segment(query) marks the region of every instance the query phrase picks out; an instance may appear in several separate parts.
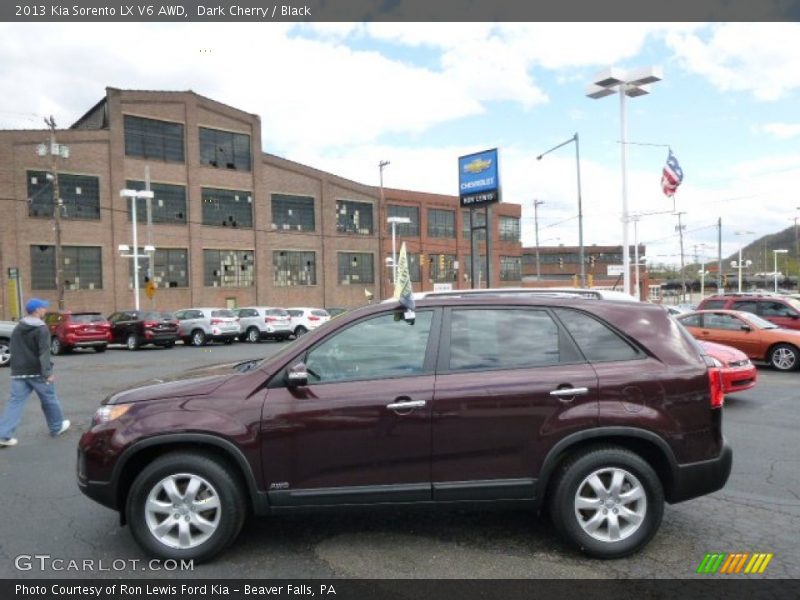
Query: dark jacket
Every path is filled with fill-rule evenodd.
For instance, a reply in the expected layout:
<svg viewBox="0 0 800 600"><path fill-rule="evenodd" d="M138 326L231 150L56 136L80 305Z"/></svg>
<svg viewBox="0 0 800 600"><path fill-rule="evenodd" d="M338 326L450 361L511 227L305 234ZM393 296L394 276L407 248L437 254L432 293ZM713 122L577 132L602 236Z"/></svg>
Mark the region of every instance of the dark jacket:
<svg viewBox="0 0 800 600"><path fill-rule="evenodd" d="M11 336L9 349L11 354L10 364L11 370L11 377L41 376L47 379L52 373L52 364L50 352L50 333L44 322L37 318L28 316L23 318L14 329Z"/></svg>

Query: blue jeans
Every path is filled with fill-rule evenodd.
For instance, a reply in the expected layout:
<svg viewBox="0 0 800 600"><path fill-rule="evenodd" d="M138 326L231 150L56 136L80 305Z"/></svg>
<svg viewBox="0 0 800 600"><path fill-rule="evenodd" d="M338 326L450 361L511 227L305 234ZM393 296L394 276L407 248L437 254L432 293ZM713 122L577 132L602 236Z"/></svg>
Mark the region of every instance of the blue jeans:
<svg viewBox="0 0 800 600"><path fill-rule="evenodd" d="M61 428L64 417L60 404L56 395L54 385L41 377L34 378L11 378L11 394L0 422L0 439L7 439L12 437L22 417L27 400L32 392L36 392L40 400L42 409L51 435L56 435Z"/></svg>

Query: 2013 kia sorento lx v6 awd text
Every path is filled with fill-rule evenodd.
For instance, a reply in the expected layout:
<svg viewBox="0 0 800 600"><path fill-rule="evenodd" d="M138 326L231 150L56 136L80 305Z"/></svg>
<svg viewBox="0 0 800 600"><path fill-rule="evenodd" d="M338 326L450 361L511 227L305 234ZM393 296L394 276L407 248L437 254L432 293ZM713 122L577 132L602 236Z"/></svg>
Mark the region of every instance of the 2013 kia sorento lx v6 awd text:
<svg viewBox="0 0 800 600"><path fill-rule="evenodd" d="M665 502L676 503L721 489L730 474L732 454L721 433L723 400L720 373L686 332L663 308L651 304L499 293L420 297L412 323L397 303L371 305L343 315L265 359L198 370L167 381L156 381L107 398L79 443L78 482L85 494L120 513L138 543L152 556L207 560L236 539L247 514L266 515L340 505L455 505L492 502L546 509L565 540L593 557L625 557L643 547L657 533Z"/></svg>

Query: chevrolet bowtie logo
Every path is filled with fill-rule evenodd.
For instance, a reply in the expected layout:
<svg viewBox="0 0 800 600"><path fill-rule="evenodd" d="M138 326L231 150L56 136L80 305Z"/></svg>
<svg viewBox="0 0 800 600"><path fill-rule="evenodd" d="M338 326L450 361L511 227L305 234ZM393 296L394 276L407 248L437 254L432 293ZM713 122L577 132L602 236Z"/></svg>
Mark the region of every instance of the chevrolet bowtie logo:
<svg viewBox="0 0 800 600"><path fill-rule="evenodd" d="M484 160L477 158L466 164L465 164L463 168L465 172L473 174L477 174L487 169L491 166L492 162L491 160Z"/></svg>

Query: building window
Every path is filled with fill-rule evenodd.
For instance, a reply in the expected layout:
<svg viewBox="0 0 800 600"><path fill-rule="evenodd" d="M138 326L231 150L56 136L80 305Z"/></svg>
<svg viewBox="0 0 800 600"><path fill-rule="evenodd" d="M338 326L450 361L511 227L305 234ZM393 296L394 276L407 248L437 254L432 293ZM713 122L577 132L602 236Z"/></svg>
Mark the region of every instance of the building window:
<svg viewBox="0 0 800 600"><path fill-rule="evenodd" d="M369 203L350 201L337 201L336 205L337 217L337 232L342 233L369 235L373 234L373 205Z"/></svg>
<svg viewBox="0 0 800 600"><path fill-rule="evenodd" d="M463 232L463 236L468 242L470 238L470 210L463 210L462 212ZM473 226L476 227L485 225L486 221L486 215L483 209L477 209L473 211ZM475 231L475 240L477 241L486 239L486 229L479 229Z"/></svg>
<svg viewBox="0 0 800 600"><path fill-rule="evenodd" d="M388 205L388 217L404 217L410 219L410 223L404 224L399 223L395 225L396 229L396 236L405 237L419 236L419 208L412 206ZM390 235L392 231L392 224L387 222L387 231Z"/></svg>
<svg viewBox="0 0 800 600"><path fill-rule="evenodd" d="M475 255L475 286L479 287L484 285L486 281L486 255ZM463 258L462 269L464 281L470 281L471 275L471 255L465 255Z"/></svg>
<svg viewBox="0 0 800 600"><path fill-rule="evenodd" d="M421 261L420 263L421 255L418 253L407 253L407 257L410 277L412 282L421 282ZM394 272L392 265L392 254L387 254L385 264L388 265L388 279L393 282Z"/></svg>
<svg viewBox="0 0 800 600"><path fill-rule="evenodd" d="M62 217L72 219L100 219L99 177L59 173L58 178L60 197L63 204ZM52 174L42 171L27 171L28 203L29 217L53 217L53 185Z"/></svg>
<svg viewBox="0 0 800 600"><path fill-rule="evenodd" d="M450 210L428 209L428 234L431 237L446 238L455 238L455 212Z"/></svg>
<svg viewBox="0 0 800 600"><path fill-rule="evenodd" d="M315 231L315 218L314 199L310 197L276 194L272 194L272 229L294 231Z"/></svg>
<svg viewBox="0 0 800 600"><path fill-rule="evenodd" d="M125 152L127 156L175 162L184 162L184 124L125 115L124 120Z"/></svg>
<svg viewBox="0 0 800 600"><path fill-rule="evenodd" d="M243 287L249 287L254 285L254 263L253 250L203 250L204 260L204 286L209 287L224 287L228 288Z"/></svg>
<svg viewBox="0 0 800 600"><path fill-rule="evenodd" d="M277 287L282 287L306 285L316 285L316 263L315 252L293 251L273 251L273 262L274 284Z"/></svg>
<svg viewBox="0 0 800 600"><path fill-rule="evenodd" d="M457 272L455 268L455 264L456 256L448 254L436 254L429 255L430 267L430 278L434 283L449 282L457 281Z"/></svg>
<svg viewBox="0 0 800 600"><path fill-rule="evenodd" d="M102 289L102 272L101 247L81 246L62 246L64 289L69 290L87 290ZM31 288L35 290L47 290L56 289L55 246L41 245L32 245L30 249L31 259Z"/></svg>
<svg viewBox="0 0 800 600"><path fill-rule="evenodd" d="M246 134L242 134L201 127L199 131L200 145L200 161L202 165L235 170L251 171L251 159L250 136Z"/></svg>
<svg viewBox="0 0 800 600"><path fill-rule="evenodd" d="M157 248L153 256L153 269L152 274L148 274L149 264L149 258L139 258L139 283L141 287L145 286L148 277L152 279L158 288L183 288L188 287L188 249L169 249ZM129 288L133 288L133 260L129 260ZM145 255L144 248L140 248L138 254Z"/></svg>
<svg viewBox="0 0 800 600"><path fill-rule="evenodd" d="M499 221L499 234L500 240L520 243L520 220L514 217L500 216Z"/></svg>
<svg viewBox="0 0 800 600"><path fill-rule="evenodd" d="M186 224L187 218L186 187L179 185L152 183L150 188L154 195L151 205L153 223ZM141 197L137 201L137 222L146 223L147 219L146 209L147 201ZM145 182L141 181L127 180L126 188L138 191L146 190ZM132 198L127 198L128 220L132 219Z"/></svg>
<svg viewBox="0 0 800 600"><path fill-rule="evenodd" d="M374 283L374 266L373 255L369 253L338 253L338 279L340 284L370 284Z"/></svg>
<svg viewBox="0 0 800 600"><path fill-rule="evenodd" d="M252 196L250 192L243 191L207 188L202 188L202 219L203 225L242 228L252 228Z"/></svg>
<svg viewBox="0 0 800 600"><path fill-rule="evenodd" d="M500 281L521 281L521 257L515 256L500 256Z"/></svg>

